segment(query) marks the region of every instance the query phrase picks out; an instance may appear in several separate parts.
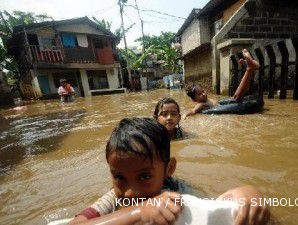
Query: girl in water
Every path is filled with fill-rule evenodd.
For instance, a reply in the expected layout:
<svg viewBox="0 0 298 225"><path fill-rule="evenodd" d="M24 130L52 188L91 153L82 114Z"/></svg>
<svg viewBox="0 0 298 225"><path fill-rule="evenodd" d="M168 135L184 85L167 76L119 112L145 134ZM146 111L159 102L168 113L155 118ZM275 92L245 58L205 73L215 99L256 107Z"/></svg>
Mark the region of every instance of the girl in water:
<svg viewBox="0 0 298 225"><path fill-rule="evenodd" d="M183 137L183 133L181 128L179 125L180 119L181 121L180 109L178 103L173 99L168 97L164 97L166 98L161 99L156 105L154 113L154 118L167 129L169 133L172 140L175 139L179 139Z"/></svg>

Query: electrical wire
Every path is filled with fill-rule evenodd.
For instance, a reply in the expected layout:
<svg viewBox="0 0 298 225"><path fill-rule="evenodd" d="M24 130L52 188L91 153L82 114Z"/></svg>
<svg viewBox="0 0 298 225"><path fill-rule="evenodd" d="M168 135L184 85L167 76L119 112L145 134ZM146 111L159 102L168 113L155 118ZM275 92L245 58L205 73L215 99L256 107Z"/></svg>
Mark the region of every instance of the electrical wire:
<svg viewBox="0 0 298 225"><path fill-rule="evenodd" d="M173 15L163 12L157 11L158 10L147 9L143 9L145 8L141 9L139 8L140 11L149 12L153 12L158 14L165 15L167 16L181 19L186 20L186 18L181 17ZM131 7L137 10L137 7L133 5L127 4L123 4L126 6Z"/></svg>

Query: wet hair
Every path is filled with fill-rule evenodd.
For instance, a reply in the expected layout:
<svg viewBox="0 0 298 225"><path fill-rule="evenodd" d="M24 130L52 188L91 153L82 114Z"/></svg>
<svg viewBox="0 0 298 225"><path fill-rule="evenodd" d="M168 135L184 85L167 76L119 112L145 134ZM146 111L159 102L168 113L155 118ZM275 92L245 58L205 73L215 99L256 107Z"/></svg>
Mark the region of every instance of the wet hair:
<svg viewBox="0 0 298 225"><path fill-rule="evenodd" d="M150 118L124 118L113 131L107 143L106 148L106 161L113 152L118 152L126 154L132 154L145 157L144 158L149 158L152 162L154 157L155 156L159 157L163 162L167 164L170 160L170 136L168 132L165 127L160 124L155 120Z"/></svg>
<svg viewBox="0 0 298 225"><path fill-rule="evenodd" d="M201 86L197 85L191 85L187 87L186 90L186 94L193 100L195 100L195 96L197 92L199 92L203 91L203 88Z"/></svg>
<svg viewBox="0 0 298 225"><path fill-rule="evenodd" d="M63 78L58 81L61 83L63 83L68 81L64 78Z"/></svg>
<svg viewBox="0 0 298 225"><path fill-rule="evenodd" d="M160 111L165 104L175 104L177 108L179 115L180 113L180 108L178 104L174 99L167 97L164 98L159 101L158 102L156 105L154 113L154 115L153 115L156 120L158 117L158 115Z"/></svg>

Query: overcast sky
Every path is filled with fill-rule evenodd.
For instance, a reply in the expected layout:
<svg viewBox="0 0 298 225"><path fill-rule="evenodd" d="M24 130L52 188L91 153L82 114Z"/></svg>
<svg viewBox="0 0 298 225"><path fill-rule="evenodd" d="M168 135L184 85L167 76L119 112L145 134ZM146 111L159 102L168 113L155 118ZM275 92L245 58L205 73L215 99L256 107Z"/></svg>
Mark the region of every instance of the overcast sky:
<svg viewBox="0 0 298 225"><path fill-rule="evenodd" d="M93 15L98 19L103 19L112 22L112 31L114 32L116 28L120 27L120 15L119 11L118 0L0 0L0 9L9 11L16 10L29 12L33 12L37 14L41 14L45 13L52 17L56 20L73 18L87 16L91 19ZM168 31L177 32L185 20L178 17L186 18L193 8L201 8L210 0L137 0L140 9L149 9L176 16L177 17L173 17L157 13L145 11L141 11L141 15L144 21L144 28L145 34L156 35L160 34L161 31ZM128 32L127 37L128 45L131 46L136 45L134 41L137 38L141 36L141 29L138 15L135 9L131 7L126 7L124 17L125 27L127 27L134 23L137 24ZM128 0L127 4L131 5L135 5L135 0ZM119 46L123 46L122 42Z"/></svg>

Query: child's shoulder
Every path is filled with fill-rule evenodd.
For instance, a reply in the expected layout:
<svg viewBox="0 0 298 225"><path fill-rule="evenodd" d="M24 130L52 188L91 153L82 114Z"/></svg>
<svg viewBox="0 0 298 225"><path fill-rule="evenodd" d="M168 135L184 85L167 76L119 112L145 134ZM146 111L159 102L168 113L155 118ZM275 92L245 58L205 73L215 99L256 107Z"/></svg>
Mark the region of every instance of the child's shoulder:
<svg viewBox="0 0 298 225"><path fill-rule="evenodd" d="M115 211L116 209L116 203L117 197L115 193L114 189L112 189L106 193L99 198L96 202L91 205L91 208L95 209L100 215L105 215Z"/></svg>

